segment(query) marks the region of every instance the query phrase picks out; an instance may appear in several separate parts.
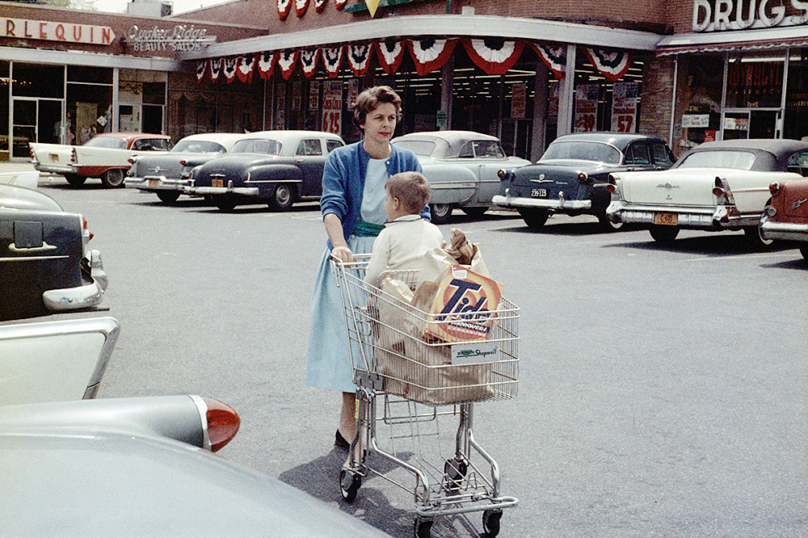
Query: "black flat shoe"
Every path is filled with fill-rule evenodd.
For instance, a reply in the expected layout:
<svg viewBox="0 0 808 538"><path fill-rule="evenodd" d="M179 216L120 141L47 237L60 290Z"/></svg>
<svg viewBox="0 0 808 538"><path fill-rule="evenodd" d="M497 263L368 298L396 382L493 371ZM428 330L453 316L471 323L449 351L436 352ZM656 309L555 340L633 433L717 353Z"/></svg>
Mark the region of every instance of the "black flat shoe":
<svg viewBox="0 0 808 538"><path fill-rule="evenodd" d="M343 437L338 429L336 431L334 444L339 447L342 448L346 448L346 449L350 447L350 442L349 442Z"/></svg>

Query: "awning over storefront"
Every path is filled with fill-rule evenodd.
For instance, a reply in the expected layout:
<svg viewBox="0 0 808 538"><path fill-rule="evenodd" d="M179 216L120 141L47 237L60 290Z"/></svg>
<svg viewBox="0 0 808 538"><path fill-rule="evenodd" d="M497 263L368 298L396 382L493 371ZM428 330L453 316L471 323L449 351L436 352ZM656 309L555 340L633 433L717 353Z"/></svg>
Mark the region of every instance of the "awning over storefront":
<svg viewBox="0 0 808 538"><path fill-rule="evenodd" d="M808 47L808 26L795 26L794 27L752 30L700 33L680 34L663 38L658 44L657 56L666 56L678 54L689 54L709 52L744 51L783 49L790 47Z"/></svg>

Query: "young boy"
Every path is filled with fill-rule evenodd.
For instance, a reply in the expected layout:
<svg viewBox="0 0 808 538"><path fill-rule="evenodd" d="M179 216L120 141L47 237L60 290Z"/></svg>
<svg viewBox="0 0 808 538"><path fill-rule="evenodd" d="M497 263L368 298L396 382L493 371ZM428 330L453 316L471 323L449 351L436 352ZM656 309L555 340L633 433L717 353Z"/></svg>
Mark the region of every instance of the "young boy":
<svg viewBox="0 0 808 538"><path fill-rule="evenodd" d="M388 222L375 241L365 277L366 282L376 285L379 277L385 270L416 269L425 252L436 247L442 247L444 243L442 235L438 227L424 220L420 215L429 200L430 192L429 183L423 175L417 172L403 172L390 177L385 184L386 198L384 207Z"/></svg>

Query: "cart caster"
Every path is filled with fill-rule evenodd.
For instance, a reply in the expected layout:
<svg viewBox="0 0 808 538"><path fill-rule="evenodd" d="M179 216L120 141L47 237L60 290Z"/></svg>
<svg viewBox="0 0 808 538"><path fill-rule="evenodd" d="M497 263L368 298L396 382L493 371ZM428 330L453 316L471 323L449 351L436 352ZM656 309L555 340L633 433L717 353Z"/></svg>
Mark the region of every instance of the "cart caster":
<svg viewBox="0 0 808 538"><path fill-rule="evenodd" d="M424 519L423 520L421 516L417 516L415 520L414 527L414 534L415 538L430 538L431 534L431 528L433 524L433 520L429 519Z"/></svg>
<svg viewBox="0 0 808 538"><path fill-rule="evenodd" d="M358 491L361 486L361 476L351 471L344 469L342 469L340 473L340 489L343 499L347 502L353 502L355 499Z"/></svg>
<svg viewBox="0 0 808 538"><path fill-rule="evenodd" d="M444 474L446 478L446 482L445 487L450 493L458 491L461 487L467 472L467 463L463 460L456 457L446 461L444 468Z"/></svg>
<svg viewBox="0 0 808 538"><path fill-rule="evenodd" d="M482 517L483 526L487 537L492 538L496 537L499 533L500 529L500 522L502 515L502 510L484 510Z"/></svg>

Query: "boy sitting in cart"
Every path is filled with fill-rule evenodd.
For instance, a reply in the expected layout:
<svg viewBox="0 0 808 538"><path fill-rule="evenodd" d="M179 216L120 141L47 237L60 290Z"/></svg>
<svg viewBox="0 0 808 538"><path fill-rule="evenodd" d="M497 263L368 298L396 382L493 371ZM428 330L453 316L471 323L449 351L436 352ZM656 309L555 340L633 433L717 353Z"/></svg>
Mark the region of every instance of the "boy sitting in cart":
<svg viewBox="0 0 808 538"><path fill-rule="evenodd" d="M366 270L365 282L376 285L383 272L389 270L398 270L417 269L426 251L446 244L438 227L419 216L429 200L430 190L428 180L419 172L403 172L390 177L385 184L386 198L384 208L388 221L374 243L371 257Z"/></svg>

